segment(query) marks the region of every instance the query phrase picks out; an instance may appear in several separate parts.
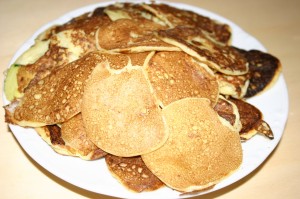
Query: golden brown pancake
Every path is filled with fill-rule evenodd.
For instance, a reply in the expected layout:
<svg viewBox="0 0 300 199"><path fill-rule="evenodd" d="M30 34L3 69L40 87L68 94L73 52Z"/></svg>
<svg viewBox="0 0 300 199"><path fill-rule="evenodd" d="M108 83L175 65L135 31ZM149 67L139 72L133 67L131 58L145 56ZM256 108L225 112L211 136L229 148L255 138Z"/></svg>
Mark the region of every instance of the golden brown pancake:
<svg viewBox="0 0 300 199"><path fill-rule="evenodd" d="M217 111L218 115L222 118L229 123L230 127L233 127L234 130L238 132L241 130L242 126L238 109L236 105L232 102L220 95L216 104L214 107L214 110ZM226 122L222 121L223 124L226 125Z"/></svg>
<svg viewBox="0 0 300 199"><path fill-rule="evenodd" d="M84 159L98 159L106 155L106 152L105 152L97 147L93 142L91 142L87 136L83 123L81 114L77 114L77 115L73 117L69 120L61 124L61 137L65 143L67 145L77 150L75 155L77 155Z"/></svg>
<svg viewBox="0 0 300 199"><path fill-rule="evenodd" d="M72 121L65 125L69 126L72 125L72 127L69 131L69 129L65 130L61 129L58 125L50 125L42 127L35 128L38 133L42 138L45 141L53 148L53 150L62 155L73 156L77 156L85 160L93 160L98 159L106 155L106 153L94 145L86 136L82 123L77 119L81 119L79 117L75 116L73 121ZM73 126L74 125L78 125L77 127ZM72 128L73 131L72 133L71 131Z"/></svg>
<svg viewBox="0 0 300 199"><path fill-rule="evenodd" d="M126 157L135 156L150 152L162 146L168 137L168 131L159 106L141 67L134 69L128 68L119 74L115 74L103 79L101 76L99 81L96 81L98 74L93 74L90 81L87 85L83 96L82 109L83 120L88 136L98 147L111 154L118 156Z"/></svg>
<svg viewBox="0 0 300 199"><path fill-rule="evenodd" d="M161 102L162 106L166 106L171 103L177 100L188 97L202 97L210 99L213 105L215 104L218 98L219 88L218 83L215 76L211 70L204 64L199 63L195 61L192 57L188 55L183 52L157 52L152 58L149 63L149 65L146 69L149 79L153 88L156 93L158 98Z"/></svg>
<svg viewBox="0 0 300 199"><path fill-rule="evenodd" d="M164 4L141 4L144 8L155 15L160 19L166 23L171 29L177 26L187 26L192 28L197 27L202 29L206 31L213 37L218 41L224 43L229 43L231 35L230 27L226 24L223 24L209 18L190 11L180 9Z"/></svg>
<svg viewBox="0 0 300 199"><path fill-rule="evenodd" d="M132 191L137 192L149 191L153 191L160 188L165 185L146 167L140 156L132 157L120 157L109 154L105 156L105 160L111 174L121 183L127 188Z"/></svg>
<svg viewBox="0 0 300 199"><path fill-rule="evenodd" d="M249 68L250 82L245 97L248 98L256 95L263 92L264 91L271 87L277 80L282 69L282 67L280 61L274 56L268 53L262 52L258 50L253 50L247 51L240 49L239 50L246 58L249 63Z"/></svg>
<svg viewBox="0 0 300 199"><path fill-rule="evenodd" d="M56 33L67 30L82 30L88 35L91 37L95 36L96 31L104 25L110 23L111 21L107 15L102 11L104 11L104 7L99 7L92 12L84 14L74 18L68 22L59 26L56 27L55 31Z"/></svg>
<svg viewBox="0 0 300 199"><path fill-rule="evenodd" d="M102 28L97 32L98 36L98 44L100 49L112 50L116 52L140 52L157 50L176 51L180 49L172 45L164 42L157 38L153 31L159 30L165 28L158 24L148 20L142 22L124 18L117 20L106 26Z"/></svg>
<svg viewBox="0 0 300 199"><path fill-rule="evenodd" d="M142 155L143 160L150 171L168 186L176 190L183 192L190 192L205 189L214 185L237 170L242 162L242 150L239 136L237 132L231 130L222 124L217 113L213 109L210 105L210 100L203 98L186 98L172 103L163 109L170 132L167 142L160 148L152 152Z"/></svg>
<svg viewBox="0 0 300 199"><path fill-rule="evenodd" d="M259 109L258 109L254 106L242 100L236 99L231 98L230 101L232 101L237 107L240 115L240 119L242 124L242 128L239 133L240 133L240 135L241 139L245 141L248 140L258 133L263 135L269 138L269 139L273 139L274 137L272 130L268 124L263 119L263 115Z"/></svg>
<svg viewBox="0 0 300 199"><path fill-rule="evenodd" d="M233 75L242 75L248 73L248 67L247 62L245 58L239 51L232 47L227 45L221 44L213 39L201 29L196 27L193 28L184 26L178 26L174 28L166 30L160 30L158 33L160 38L165 42L171 44L180 48L185 52L196 58L198 60L205 63L213 69L218 71L224 74Z"/></svg>
<svg viewBox="0 0 300 199"><path fill-rule="evenodd" d="M107 61L107 56L99 52L95 52L89 54L84 57L61 68L52 71L51 74L47 76L36 84L26 90L21 101L14 111L14 119L17 120L19 125L24 126L30 126L34 127L54 124L61 123L69 119L81 111L81 99L85 82L93 70L97 65Z"/></svg>
<svg viewBox="0 0 300 199"><path fill-rule="evenodd" d="M220 94L227 96L230 96L234 98L241 99L244 97L247 91L249 84L249 74L243 75L225 75L221 73L216 73L216 76L219 84Z"/></svg>

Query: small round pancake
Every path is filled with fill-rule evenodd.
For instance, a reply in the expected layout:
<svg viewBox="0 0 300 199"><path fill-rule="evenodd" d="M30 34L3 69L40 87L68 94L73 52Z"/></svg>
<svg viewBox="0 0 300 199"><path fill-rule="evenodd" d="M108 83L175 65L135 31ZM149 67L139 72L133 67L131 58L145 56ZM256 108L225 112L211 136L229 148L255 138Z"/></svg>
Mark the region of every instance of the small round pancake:
<svg viewBox="0 0 300 199"><path fill-rule="evenodd" d="M153 191L160 188L164 186L164 185L146 166L142 160L140 156L132 157L120 157L109 154L105 156L105 160L109 170L114 177L127 188L132 191L137 192L149 191Z"/></svg>
<svg viewBox="0 0 300 199"><path fill-rule="evenodd" d="M119 74L112 74L111 76L100 81L94 82L86 86L83 97L82 110L83 121L89 138L100 148L109 153L118 156L127 157L139 155L150 152L158 148L164 144L168 136L168 132L161 109L156 101L155 97L151 91L150 86L141 68L125 71ZM95 79L92 75L91 79Z"/></svg>
<svg viewBox="0 0 300 199"><path fill-rule="evenodd" d="M150 81L153 88L157 95L157 98L162 102L162 106L166 106L171 103L177 100L188 97L199 97L208 98L212 103L213 106L218 99L219 89L218 83L215 76L211 70L204 64L199 63L195 61L192 57L183 52L158 52L153 56L148 65L149 65L146 69Z"/></svg>
<svg viewBox="0 0 300 199"><path fill-rule="evenodd" d="M238 169L242 162L242 150L239 136L237 132L231 130L220 122L219 117L210 105L209 99L201 98L186 98L172 103L163 109L169 129L170 133L168 140L161 148L147 154L142 155L142 158L148 168L161 180L168 186L176 190L183 192L189 192L201 190L211 187Z"/></svg>
<svg viewBox="0 0 300 199"><path fill-rule="evenodd" d="M245 58L239 51L232 47L227 45L222 44L218 42L213 39L206 33L202 29L195 27L194 28L183 26L178 26L172 29L163 30L159 30L158 33L159 37L165 42L173 45L178 47L188 54L194 57L198 60L205 63L213 69L225 74L230 75L242 75L248 73L248 66L247 62Z"/></svg>
<svg viewBox="0 0 300 199"><path fill-rule="evenodd" d="M269 138L269 139L273 139L274 137L272 130L268 124L268 123L263 120L263 115L259 109L243 100L230 98L232 99L229 100L234 103L237 107L239 112L240 118L242 124L242 128L239 133L241 138L241 140L245 141L250 139L251 138L255 135L259 133Z"/></svg>

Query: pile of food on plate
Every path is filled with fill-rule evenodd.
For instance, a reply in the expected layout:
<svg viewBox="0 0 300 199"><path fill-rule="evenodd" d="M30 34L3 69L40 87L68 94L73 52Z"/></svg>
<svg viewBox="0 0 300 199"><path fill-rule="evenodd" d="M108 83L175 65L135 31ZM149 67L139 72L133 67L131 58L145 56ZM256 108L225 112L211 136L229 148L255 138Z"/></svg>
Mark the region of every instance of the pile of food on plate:
<svg viewBox="0 0 300 199"><path fill-rule="evenodd" d="M239 169L243 159L242 143L258 133L273 140L273 133L259 109L246 102L246 99L261 93L271 86L276 81L281 70L280 60L270 54L256 50L244 50L231 45L231 29L228 25L190 11L178 9L165 4L127 3L117 3L106 7L100 7L90 12L77 17L64 24L53 26L39 35L32 46L15 60L7 72L5 82L5 94L10 103L4 107L6 122L24 127L35 128L38 134L59 154L77 156L85 160L93 160L104 158L111 174L130 190L137 192L152 191L164 186L182 192L206 191Z"/></svg>

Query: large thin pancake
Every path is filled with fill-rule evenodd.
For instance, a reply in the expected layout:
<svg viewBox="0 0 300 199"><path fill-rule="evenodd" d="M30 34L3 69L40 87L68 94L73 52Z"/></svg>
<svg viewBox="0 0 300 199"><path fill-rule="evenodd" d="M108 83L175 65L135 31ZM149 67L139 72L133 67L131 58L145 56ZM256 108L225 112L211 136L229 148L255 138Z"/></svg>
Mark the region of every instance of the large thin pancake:
<svg viewBox="0 0 300 199"><path fill-rule="evenodd" d="M166 106L172 102L183 98L190 97L202 97L210 99L213 105L215 104L218 98L219 88L218 83L215 76L211 70L204 64L199 63L195 61L192 57L188 55L183 52L157 52L152 58L149 63L149 65L146 69L150 81L153 88L157 95L157 97L161 102L162 106Z"/></svg>
<svg viewBox="0 0 300 199"><path fill-rule="evenodd" d="M258 50L253 50L247 51L240 49L239 50L246 58L249 63L249 68L250 82L245 97L248 98L263 92L264 91L271 87L276 81L277 80L282 69L281 63L280 62L277 58L272 55L268 53L262 52Z"/></svg>
<svg viewBox="0 0 300 199"><path fill-rule="evenodd" d="M148 168L168 186L179 191L186 192L201 190L211 187L238 169L242 161L242 150L240 140L238 133L229 129L221 123L217 114L210 105L209 99L201 98L186 98L177 101L167 106L163 111L169 128L170 134L166 143L160 148L155 151L142 155L142 158Z"/></svg>
<svg viewBox="0 0 300 199"><path fill-rule="evenodd" d="M179 48L172 45L164 42L157 38L153 31L164 29L164 27L160 25L149 20L144 21L142 22L129 19L123 18L113 22L105 27L101 29L97 32L98 36L98 44L100 49L112 50L116 52L140 52L157 50L174 51L179 51Z"/></svg>
<svg viewBox="0 0 300 199"><path fill-rule="evenodd" d="M140 68L124 70L118 74L112 74L111 76L99 81L92 81L87 85L83 96L82 113L85 127L89 137L98 147L111 154L124 157L134 156L150 152L162 146L168 137L168 133L162 113L150 87L149 83L140 67ZM90 78L95 80L98 78L93 75Z"/></svg>
<svg viewBox="0 0 300 199"><path fill-rule="evenodd" d="M226 24L223 24L209 18L190 11L180 9L164 4L142 4L143 7L150 12L151 12L167 24L168 24L171 29L177 26L183 26L181 25L192 27L197 27L202 29L208 32L213 37L220 42L225 43L229 43L231 35L230 27Z"/></svg>
<svg viewBox="0 0 300 199"><path fill-rule="evenodd" d="M19 125L24 126L34 126L32 127L54 124L61 123L69 119L80 112L80 108L84 85L89 76L97 64L102 64L101 66L105 68L105 64L108 64L119 57L126 57L127 63L129 58L125 55L111 55L98 52L93 52L80 59L65 66L52 71L50 75L47 76L31 87L27 89L19 105L14 109L14 119L17 120Z"/></svg>
<svg viewBox="0 0 300 199"><path fill-rule="evenodd" d="M240 133L240 135L241 139L245 141L248 140L258 133L263 135L269 138L269 139L273 139L274 137L272 130L268 124L268 123L263 120L263 116L260 110L258 109L254 106L242 100L232 98L232 99L229 100L232 101L237 107L240 115L240 119L242 124L242 128L239 133Z"/></svg>
<svg viewBox="0 0 300 199"><path fill-rule="evenodd" d="M205 63L215 70L225 74L232 75L240 75L244 74L248 72L248 65L246 60L242 54L234 48L230 46L222 44L217 42L201 29L196 27L194 28L183 26L178 26L174 28L166 30L160 30L158 34L160 38L164 41L180 48L188 54L194 57L200 61Z"/></svg>
<svg viewBox="0 0 300 199"><path fill-rule="evenodd" d="M220 94L227 95L225 96L230 96L235 98L242 99L245 95L247 91L249 84L249 74L241 75L225 75L220 73L216 73L216 76L219 83Z"/></svg>
<svg viewBox="0 0 300 199"><path fill-rule="evenodd" d="M214 110L217 111L218 115L225 120L221 120L224 125L232 125L228 127L233 127L234 130L238 132L240 132L241 128L242 128L242 124L241 124L239 112L237 106L232 102L220 95L216 104L214 107Z"/></svg>
<svg viewBox="0 0 300 199"><path fill-rule="evenodd" d="M151 191L158 189L164 185L146 166L142 160L140 156L132 157L120 157L109 154L105 156L106 163L112 175L121 183L127 188L132 191L136 192Z"/></svg>

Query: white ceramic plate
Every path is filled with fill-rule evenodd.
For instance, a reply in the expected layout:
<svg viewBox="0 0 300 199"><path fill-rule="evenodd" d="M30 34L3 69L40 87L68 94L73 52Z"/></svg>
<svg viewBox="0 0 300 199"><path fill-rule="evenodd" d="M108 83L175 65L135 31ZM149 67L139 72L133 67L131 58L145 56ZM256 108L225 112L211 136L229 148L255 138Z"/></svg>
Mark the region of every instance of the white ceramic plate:
<svg viewBox="0 0 300 199"><path fill-rule="evenodd" d="M129 191L116 180L110 174L103 159L95 161L84 161L79 158L63 156L53 151L51 147L47 145L33 129L25 129L18 126L9 125L13 133L24 150L38 163L50 172L62 179L72 184L87 190L107 195L125 198L141 198L145 199L150 198L182 198L189 197L189 195L179 196L179 192L166 188L162 188L153 192L135 194ZM288 112L288 97L287 88L283 76L281 75L273 87L263 94L250 99L249 102L253 104L263 112L265 120L271 127L275 136L274 140L270 140L262 136L256 136L247 142L242 144L244 155L243 162L239 170L207 192L199 193L203 194L217 190L227 186L241 179L257 168L270 154L277 145L282 136L287 118ZM173 6L193 11L212 18L230 25L233 33L232 45L245 49L257 49L262 51L266 51L262 44L235 24L225 18L211 12L185 4L171 3ZM25 42L17 52L11 61L11 65L19 55L32 45L37 35L52 25L65 23L75 16L91 11L97 7L105 6L111 3L99 3L101 4L91 5L68 13L58 19L47 24L37 31L29 40ZM5 105L9 103L3 95Z"/></svg>

